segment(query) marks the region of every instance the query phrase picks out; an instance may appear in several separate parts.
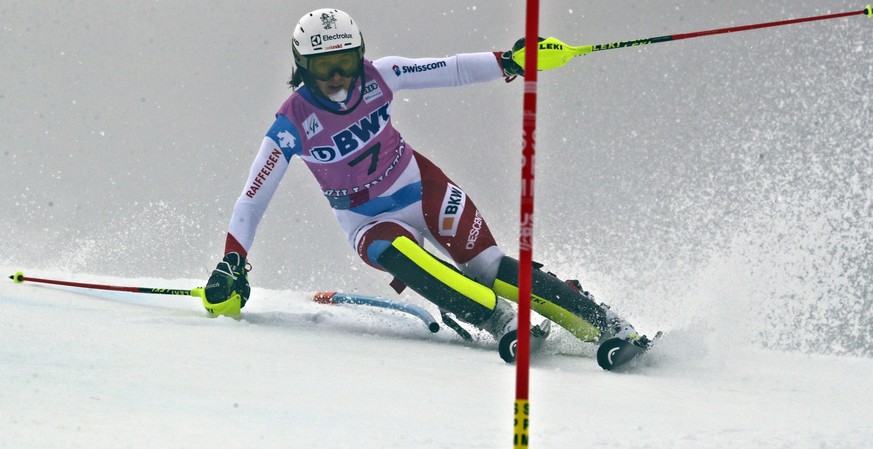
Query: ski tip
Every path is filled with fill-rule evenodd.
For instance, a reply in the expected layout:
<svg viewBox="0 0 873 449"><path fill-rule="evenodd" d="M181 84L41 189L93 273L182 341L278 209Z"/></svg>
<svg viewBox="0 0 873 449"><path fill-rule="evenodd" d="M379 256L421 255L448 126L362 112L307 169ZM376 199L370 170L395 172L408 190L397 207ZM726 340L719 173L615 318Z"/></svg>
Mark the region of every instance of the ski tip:
<svg viewBox="0 0 873 449"><path fill-rule="evenodd" d="M615 367L615 364L613 358L615 354L617 354L619 350L627 344L627 343L620 339L616 338L612 338L605 341L599 346L597 353L597 360L598 364L602 369L610 371Z"/></svg>
<svg viewBox="0 0 873 449"><path fill-rule="evenodd" d="M24 280L24 273L19 271L13 275L12 275L8 277L16 283L22 283Z"/></svg>
<svg viewBox="0 0 873 449"><path fill-rule="evenodd" d="M647 348L635 344L618 338L610 338L600 345L597 352L597 361L599 366L603 369L609 371L622 371L627 363L646 352Z"/></svg>

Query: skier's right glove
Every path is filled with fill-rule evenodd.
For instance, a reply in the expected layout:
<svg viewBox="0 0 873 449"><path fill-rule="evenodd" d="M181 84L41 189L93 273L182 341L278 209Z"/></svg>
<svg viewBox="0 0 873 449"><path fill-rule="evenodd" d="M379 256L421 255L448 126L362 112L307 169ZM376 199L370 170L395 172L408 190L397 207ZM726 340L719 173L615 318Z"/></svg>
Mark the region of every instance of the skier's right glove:
<svg viewBox="0 0 873 449"><path fill-rule="evenodd" d="M215 315L237 316L249 297L250 288L247 276L248 271L245 258L236 252L231 252L226 255L213 271L204 290L202 302L207 311Z"/></svg>

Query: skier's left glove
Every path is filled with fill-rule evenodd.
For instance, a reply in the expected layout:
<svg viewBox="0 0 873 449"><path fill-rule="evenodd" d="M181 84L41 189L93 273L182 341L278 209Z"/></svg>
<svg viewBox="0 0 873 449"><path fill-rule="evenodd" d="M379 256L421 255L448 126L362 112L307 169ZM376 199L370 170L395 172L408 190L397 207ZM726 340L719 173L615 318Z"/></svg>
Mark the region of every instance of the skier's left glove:
<svg viewBox="0 0 873 449"><path fill-rule="evenodd" d="M248 269L245 258L236 252L231 252L226 255L213 271L204 290L202 302L207 311L215 315L221 315L236 316L240 314L240 310L249 298L250 288L247 276Z"/></svg>
<svg viewBox="0 0 873 449"><path fill-rule="evenodd" d="M525 47L525 39L524 37L517 40L512 47L512 49L501 54L499 59L507 82L511 81L518 76L524 76L524 68L513 60L513 55L518 51ZM545 39L538 36L538 41L542 41Z"/></svg>

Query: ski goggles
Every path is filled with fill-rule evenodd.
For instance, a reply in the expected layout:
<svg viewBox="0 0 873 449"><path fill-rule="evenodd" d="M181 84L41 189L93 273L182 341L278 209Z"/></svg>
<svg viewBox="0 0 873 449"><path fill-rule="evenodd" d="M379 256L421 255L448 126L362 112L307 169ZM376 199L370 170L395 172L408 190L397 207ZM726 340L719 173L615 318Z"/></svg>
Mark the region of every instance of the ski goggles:
<svg viewBox="0 0 873 449"><path fill-rule="evenodd" d="M361 61L359 52L355 50L349 50L313 57L309 57L307 70L311 73L314 78L321 81L327 81L332 78L335 74L350 78L356 76L361 68Z"/></svg>

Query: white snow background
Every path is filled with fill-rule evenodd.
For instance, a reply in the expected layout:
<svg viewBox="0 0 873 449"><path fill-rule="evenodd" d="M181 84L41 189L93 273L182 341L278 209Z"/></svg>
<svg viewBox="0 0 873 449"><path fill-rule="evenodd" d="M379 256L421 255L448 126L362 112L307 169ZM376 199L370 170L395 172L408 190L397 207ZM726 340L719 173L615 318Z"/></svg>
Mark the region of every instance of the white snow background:
<svg viewBox="0 0 873 449"><path fill-rule="evenodd" d="M524 32L523 2L300 1L204 2L25 2L2 0L0 12L0 250L0 448L410 448L494 448L511 447L515 368L500 361L493 340L464 344L447 330L431 335L420 321L403 314L360 306L322 305L310 301L313 291L333 289L394 297L383 274L366 268L347 246L312 178L295 160L264 219L251 252L253 291L241 319L208 318L196 299L16 284L4 278L20 270L29 276L124 285L186 289L202 285L221 254L227 220L264 133L288 91L291 29L303 12L331 5L351 12L363 28L369 56L442 56L460 52L505 50ZM873 448L873 341L869 329L873 316L873 168L871 20L857 17L601 52L575 60L561 70L540 73L535 258L563 277L578 277L594 295L624 313L643 333L667 332L658 347L631 373L604 373L592 357L593 350L557 329L531 364L531 448ZM436 161L477 203L507 254L516 253L522 84L518 81L442 90L400 92L392 112L395 124L414 147ZM575 45L610 42L862 9L849 1L651 1L556 1L542 6L541 31ZM402 299L436 310L408 291Z"/></svg>
<svg viewBox="0 0 873 449"><path fill-rule="evenodd" d="M446 329L432 335L419 320L397 313L357 306L315 304L307 292L256 289L241 321L206 318L194 298L141 296L123 293L65 291L58 288L2 285L2 391L0 399L1 448L244 448L489 448L512 447L515 368L499 359L494 342L464 345ZM865 448L873 441L869 382L873 359L843 356L794 354L737 344L734 338L699 328L672 330L634 373L604 373L592 357L593 349L574 343L568 333L554 332L543 352L532 357L530 447L693 448ZM184 289L196 280L84 278L91 281L168 285Z"/></svg>

